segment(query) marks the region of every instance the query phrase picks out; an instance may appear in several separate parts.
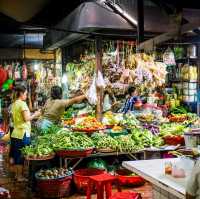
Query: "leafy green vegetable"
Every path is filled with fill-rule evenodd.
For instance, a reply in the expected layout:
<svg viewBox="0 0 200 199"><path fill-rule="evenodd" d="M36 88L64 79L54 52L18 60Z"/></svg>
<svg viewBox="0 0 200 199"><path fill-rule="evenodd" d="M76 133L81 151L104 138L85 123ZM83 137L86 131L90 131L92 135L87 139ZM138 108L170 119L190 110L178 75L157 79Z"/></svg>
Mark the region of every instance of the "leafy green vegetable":
<svg viewBox="0 0 200 199"><path fill-rule="evenodd" d="M108 148L112 148L110 149L116 150L117 148L118 143L115 139L110 136L106 134L94 133L96 134L93 134L91 138L92 138L93 141L95 146L99 149Z"/></svg>
<svg viewBox="0 0 200 199"><path fill-rule="evenodd" d="M169 135L183 135L183 133L188 129L185 127L186 126L181 124L175 123L169 123L167 124L163 124L160 128L160 132L159 136L163 137Z"/></svg>

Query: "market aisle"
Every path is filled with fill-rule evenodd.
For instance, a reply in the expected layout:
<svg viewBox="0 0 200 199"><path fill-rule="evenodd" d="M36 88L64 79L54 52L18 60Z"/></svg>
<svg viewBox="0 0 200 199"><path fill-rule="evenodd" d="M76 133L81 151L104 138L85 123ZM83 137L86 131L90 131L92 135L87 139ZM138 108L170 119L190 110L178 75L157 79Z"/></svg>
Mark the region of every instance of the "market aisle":
<svg viewBox="0 0 200 199"><path fill-rule="evenodd" d="M0 185L9 190L11 194L12 199L39 199L38 197L34 197L34 196L27 187L28 186L24 183L16 183L13 178L12 173L9 172L8 165L6 165L6 155L4 155L0 154ZM138 188L132 189L134 191L139 192L142 194L142 198L145 199L152 199L152 190L151 186L147 183L143 186ZM67 198L68 199L83 199L87 198L85 196L81 196L77 194ZM93 199L97 198L95 196L91 198Z"/></svg>

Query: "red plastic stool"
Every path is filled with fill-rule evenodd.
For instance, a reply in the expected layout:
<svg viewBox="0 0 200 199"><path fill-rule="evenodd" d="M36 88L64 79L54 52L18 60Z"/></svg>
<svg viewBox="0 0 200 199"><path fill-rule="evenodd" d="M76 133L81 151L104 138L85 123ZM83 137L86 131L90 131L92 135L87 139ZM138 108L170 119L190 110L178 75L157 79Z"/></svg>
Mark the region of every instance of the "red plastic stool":
<svg viewBox="0 0 200 199"><path fill-rule="evenodd" d="M131 192L118 192L116 193L109 198L110 199L142 199L141 195L139 193Z"/></svg>
<svg viewBox="0 0 200 199"><path fill-rule="evenodd" d="M94 184L97 190L97 199L104 199L104 190L105 188L106 195L106 199L109 199L111 197L112 193L112 183L117 182L117 185L118 191L122 191L121 190L118 183L118 179L116 177L106 173L98 175L89 177L89 179L87 191L87 199L91 199L91 191Z"/></svg>

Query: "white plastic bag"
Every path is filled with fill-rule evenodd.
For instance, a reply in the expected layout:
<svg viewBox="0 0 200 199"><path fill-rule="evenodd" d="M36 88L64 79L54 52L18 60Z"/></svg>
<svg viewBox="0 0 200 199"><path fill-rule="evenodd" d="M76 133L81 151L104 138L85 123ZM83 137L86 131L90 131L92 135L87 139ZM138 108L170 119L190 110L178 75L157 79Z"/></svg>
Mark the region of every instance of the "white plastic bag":
<svg viewBox="0 0 200 199"><path fill-rule="evenodd" d="M104 98L103 109L104 112L110 110L111 109L111 105L109 96L107 93Z"/></svg>
<svg viewBox="0 0 200 199"><path fill-rule="evenodd" d="M163 62L167 65L175 65L176 64L175 60L175 56L173 51L169 48L166 48L168 49L164 52L163 57Z"/></svg>
<svg viewBox="0 0 200 199"><path fill-rule="evenodd" d="M86 96L88 100L88 102L92 105L96 105L97 103L97 98L96 83L96 76L95 78L94 76L93 81L89 89L86 94Z"/></svg>
<svg viewBox="0 0 200 199"><path fill-rule="evenodd" d="M103 90L106 86L102 73L99 71L98 70L97 77L96 84L98 88L103 88Z"/></svg>

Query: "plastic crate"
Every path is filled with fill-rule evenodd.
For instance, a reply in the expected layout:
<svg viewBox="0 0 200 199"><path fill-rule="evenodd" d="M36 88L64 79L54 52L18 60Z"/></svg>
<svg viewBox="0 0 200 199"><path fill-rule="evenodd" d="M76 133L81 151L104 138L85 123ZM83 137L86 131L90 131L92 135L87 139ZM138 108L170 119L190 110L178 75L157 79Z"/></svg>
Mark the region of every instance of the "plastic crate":
<svg viewBox="0 0 200 199"><path fill-rule="evenodd" d="M127 192L129 191L125 192L118 192L112 195L109 199L142 199L141 195L139 193L131 192Z"/></svg>
<svg viewBox="0 0 200 199"><path fill-rule="evenodd" d="M89 177L102 174L106 171L103 170L91 168L87 168L89 169L83 169L77 170L74 172L73 179L76 186L78 192L84 194L86 193L89 179ZM95 187L93 187L92 192L94 193L95 191Z"/></svg>
<svg viewBox="0 0 200 199"><path fill-rule="evenodd" d="M117 170L116 173L118 175L116 175L119 181L120 185L125 186L141 186L145 184L145 180L141 177L136 175L137 176L132 176L128 175L132 172L130 172L125 169L119 169L121 170Z"/></svg>

